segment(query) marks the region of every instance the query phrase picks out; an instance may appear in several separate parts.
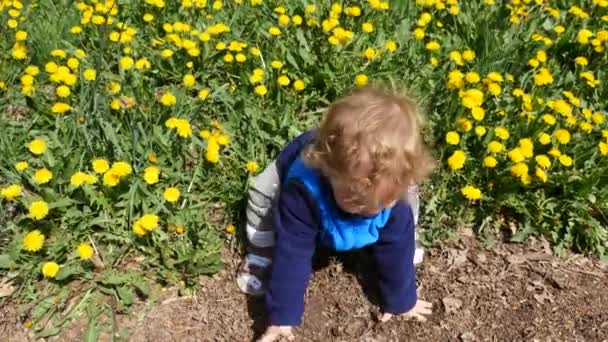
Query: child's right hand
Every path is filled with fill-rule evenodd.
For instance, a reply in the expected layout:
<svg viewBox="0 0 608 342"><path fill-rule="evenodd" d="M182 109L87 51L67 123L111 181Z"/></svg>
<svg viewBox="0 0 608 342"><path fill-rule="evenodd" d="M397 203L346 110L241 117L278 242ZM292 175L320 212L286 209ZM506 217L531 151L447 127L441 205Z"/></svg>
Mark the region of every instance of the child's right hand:
<svg viewBox="0 0 608 342"><path fill-rule="evenodd" d="M283 337L290 341L294 341L295 337L292 331L292 326L269 326L264 334L257 342L272 342L281 340Z"/></svg>

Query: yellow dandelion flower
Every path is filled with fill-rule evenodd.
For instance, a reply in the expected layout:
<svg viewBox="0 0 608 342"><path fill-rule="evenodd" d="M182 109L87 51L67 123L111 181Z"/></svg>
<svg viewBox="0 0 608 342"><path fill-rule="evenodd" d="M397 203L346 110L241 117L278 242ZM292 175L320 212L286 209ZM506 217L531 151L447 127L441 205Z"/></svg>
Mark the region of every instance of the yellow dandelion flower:
<svg viewBox="0 0 608 342"><path fill-rule="evenodd" d="M31 203L28 209L30 217L35 220L41 220L45 218L48 214L49 213L49 209L48 205L45 201L39 200L40 201L35 201Z"/></svg>
<svg viewBox="0 0 608 342"><path fill-rule="evenodd" d="M86 183L88 176L86 173L78 171L71 176L70 180L70 184L74 187L79 187L84 184Z"/></svg>
<svg viewBox="0 0 608 342"><path fill-rule="evenodd" d="M174 53L171 49L164 49L161 51L161 55L164 59L168 59L172 57Z"/></svg>
<svg viewBox="0 0 608 342"><path fill-rule="evenodd" d="M597 112L599 113L594 113L592 116L592 121L596 124L602 124L605 122L605 118L604 114Z"/></svg>
<svg viewBox="0 0 608 342"><path fill-rule="evenodd" d="M581 29L577 34L577 35L576 39L579 43L584 45L589 43L589 37L590 39L593 35L593 32L587 29Z"/></svg>
<svg viewBox="0 0 608 342"><path fill-rule="evenodd" d="M538 140L542 145L546 145L550 144L552 140L550 135L546 133L542 132L544 133L539 134Z"/></svg>
<svg viewBox="0 0 608 342"><path fill-rule="evenodd" d="M206 88L199 90L198 97L199 99L204 101L205 100L209 97L210 91L210 90Z"/></svg>
<svg viewBox="0 0 608 342"><path fill-rule="evenodd" d="M206 160L214 164L219 162L219 150L215 149L208 149L206 152L205 156Z"/></svg>
<svg viewBox="0 0 608 342"><path fill-rule="evenodd" d="M31 66L26 67L25 72L27 75L34 76L38 75L40 71L39 67L33 65L29 65Z"/></svg>
<svg viewBox="0 0 608 342"><path fill-rule="evenodd" d="M145 214L139 219L141 225L144 229L148 231L152 231L157 228L159 220L159 216L152 214Z"/></svg>
<svg viewBox="0 0 608 342"><path fill-rule="evenodd" d="M103 159L96 159L92 161L92 166L94 171L99 174L103 174L109 170L110 166L107 160Z"/></svg>
<svg viewBox="0 0 608 342"><path fill-rule="evenodd" d="M582 56L580 56L575 58L575 63L578 65L582 66L586 66L588 65L588 61L586 57Z"/></svg>
<svg viewBox="0 0 608 342"><path fill-rule="evenodd" d="M134 65L135 61L131 57L125 56L126 57L122 57L119 62L120 68L123 70L127 70L131 69Z"/></svg>
<svg viewBox="0 0 608 342"><path fill-rule="evenodd" d="M51 111L56 114L62 114L70 110L71 108L71 106L65 103L58 102L53 105Z"/></svg>
<svg viewBox="0 0 608 342"><path fill-rule="evenodd" d="M373 23L370 22L366 22L362 24L362 30L367 33L370 33L374 31L374 27Z"/></svg>
<svg viewBox="0 0 608 342"><path fill-rule="evenodd" d="M572 158L570 156L563 154L562 153L559 157L559 161L563 166L568 167L572 166L573 162Z"/></svg>
<svg viewBox="0 0 608 342"><path fill-rule="evenodd" d="M28 169L29 165L30 164L25 161L22 161L15 164L15 169L20 172L22 172Z"/></svg>
<svg viewBox="0 0 608 342"><path fill-rule="evenodd" d="M90 244L88 243L82 243L77 246L77 253L80 259L83 260L88 260L92 258L94 254L94 250Z"/></svg>
<svg viewBox="0 0 608 342"><path fill-rule="evenodd" d="M477 72L473 72L467 72L465 76L465 80L469 83L475 84L476 83L480 82L481 78L479 74Z"/></svg>
<svg viewBox="0 0 608 342"><path fill-rule="evenodd" d="M570 132L564 129L558 129L554 134L555 137L560 144L567 144L570 142L571 138Z"/></svg>
<svg viewBox="0 0 608 342"><path fill-rule="evenodd" d="M146 183L151 185L156 183L159 181L160 169L155 166L151 166L144 169L144 175L143 177Z"/></svg>
<svg viewBox="0 0 608 342"><path fill-rule="evenodd" d="M513 162L518 163L519 163L525 160L525 158L519 147L517 147L508 152L508 156Z"/></svg>
<svg viewBox="0 0 608 342"><path fill-rule="evenodd" d="M390 52L395 52L397 49L397 44L396 42L392 40L388 40L387 42L386 40L385 46L386 50Z"/></svg>
<svg viewBox="0 0 608 342"><path fill-rule="evenodd" d="M192 131L190 123L187 120L183 119L177 119L176 122L176 130L178 135L182 138L188 138L192 136Z"/></svg>
<svg viewBox="0 0 608 342"><path fill-rule="evenodd" d="M150 69L151 67L151 63L145 58L141 58L137 60L135 64L135 68L139 70L143 70Z"/></svg>
<svg viewBox="0 0 608 342"><path fill-rule="evenodd" d="M466 154L461 150L456 150L448 159L448 164L451 169L456 171L462 169L465 163L466 159Z"/></svg>
<svg viewBox="0 0 608 342"><path fill-rule="evenodd" d="M61 98L66 98L70 96L71 92L70 88L64 85L63 85L56 88L56 95Z"/></svg>
<svg viewBox="0 0 608 342"><path fill-rule="evenodd" d="M171 203L175 203L179 200L180 194L180 190L175 187L169 187L164 191L163 196L166 201Z"/></svg>
<svg viewBox="0 0 608 342"><path fill-rule="evenodd" d="M455 145L459 144L460 140L460 137L458 133L454 131L451 131L447 133L445 139L447 143L451 145Z"/></svg>
<svg viewBox="0 0 608 342"><path fill-rule="evenodd" d="M464 52L463 50L462 56L465 61L469 62L473 61L476 57L476 55L474 51L470 50L465 50Z"/></svg>
<svg viewBox="0 0 608 342"><path fill-rule="evenodd" d="M92 81L96 80L96 75L97 77L96 71L93 69L85 69L83 73L83 77L88 81Z"/></svg>
<svg viewBox="0 0 608 342"><path fill-rule="evenodd" d="M147 233L147 232L143 227L140 220L138 220L134 222L132 226L133 233L140 237L146 235Z"/></svg>
<svg viewBox="0 0 608 342"><path fill-rule="evenodd" d="M36 155L41 155L46 151L47 147L47 145L45 141L41 139L35 139L28 143L28 148L30 152Z"/></svg>
<svg viewBox="0 0 608 342"><path fill-rule="evenodd" d="M535 173L536 177L542 181L543 183L547 182L548 177L547 176L546 172L542 169L538 167L537 167L535 171Z"/></svg>
<svg viewBox="0 0 608 342"><path fill-rule="evenodd" d="M305 84L303 80L296 80L293 85L294 89L297 91L301 91L305 88Z"/></svg>
<svg viewBox="0 0 608 342"><path fill-rule="evenodd" d="M499 141L495 141L495 140L488 143L488 151L491 153L498 153L502 152L505 148L505 146L501 143Z"/></svg>
<svg viewBox="0 0 608 342"><path fill-rule="evenodd" d="M272 36L280 36L282 32L281 31L278 27L274 26L273 26L269 28L268 31Z"/></svg>
<svg viewBox="0 0 608 342"><path fill-rule="evenodd" d="M263 96L267 94L267 88L263 85L259 85L255 87L255 93L261 96Z"/></svg>
<svg viewBox="0 0 608 342"><path fill-rule="evenodd" d="M230 137L224 134L222 134L217 137L217 143L221 146L227 146L230 142Z"/></svg>
<svg viewBox="0 0 608 342"><path fill-rule="evenodd" d="M514 165L513 165L510 170L511 174L516 177L523 177L528 174L528 170L529 170L528 166L524 163L518 163Z"/></svg>
<svg viewBox="0 0 608 342"><path fill-rule="evenodd" d="M246 55L245 55L242 53L237 53L235 57L236 61L239 63L244 63L247 59Z"/></svg>
<svg viewBox="0 0 608 342"><path fill-rule="evenodd" d="M438 51L440 49L441 45L436 41L429 41L425 46L426 49L432 52Z"/></svg>
<svg viewBox="0 0 608 342"><path fill-rule="evenodd" d="M554 79L550 71L546 68L541 68L538 73L534 75L534 80L536 85L539 86L544 86L553 83Z"/></svg>
<svg viewBox="0 0 608 342"><path fill-rule="evenodd" d="M290 80L287 76L283 75L282 75L278 78L277 82L280 86L284 87L289 85L290 84Z"/></svg>
<svg viewBox="0 0 608 342"><path fill-rule="evenodd" d="M470 131L473 127L471 121L465 118L459 118L461 119L457 119L456 124L458 128L459 129L466 132Z"/></svg>
<svg viewBox="0 0 608 342"><path fill-rule="evenodd" d="M556 158L560 157L561 156L561 152L556 148L555 147L551 149L548 153L550 155Z"/></svg>
<svg viewBox="0 0 608 342"><path fill-rule="evenodd" d="M24 237L22 241L22 248L28 252L36 252L42 249L44 245L45 239L45 235L42 234L40 230L34 230L27 233Z"/></svg>
<svg viewBox="0 0 608 342"><path fill-rule="evenodd" d="M60 267L57 263L53 262L45 262L42 267L41 271L44 277L49 278L55 278L60 268Z"/></svg>
<svg viewBox="0 0 608 342"><path fill-rule="evenodd" d="M3 198L7 200L13 200L19 196L21 194L22 190L21 186L17 184L12 184L0 190L0 197Z"/></svg>
<svg viewBox="0 0 608 342"><path fill-rule="evenodd" d="M468 89L470 90L462 91L458 94L461 99L461 102L464 107L471 109L475 107L481 107L484 100L484 96L483 92L477 89Z"/></svg>
<svg viewBox="0 0 608 342"><path fill-rule="evenodd" d="M598 148L601 154L601 155L605 156L608 155L608 143L604 142L600 142L598 145Z"/></svg>
<svg viewBox="0 0 608 342"><path fill-rule="evenodd" d="M230 54L232 53L227 53L223 58L224 62L228 63L232 63L234 60L234 55Z"/></svg>
<svg viewBox="0 0 608 342"><path fill-rule="evenodd" d="M41 168L43 169L38 169L34 174L34 181L38 184L45 184L49 182L53 177L53 175L51 171L45 168Z"/></svg>
<svg viewBox="0 0 608 342"><path fill-rule="evenodd" d="M183 78L183 84L187 87L189 88L194 86L196 84L196 80L194 76L191 74L186 74Z"/></svg>
<svg viewBox="0 0 608 342"><path fill-rule="evenodd" d="M473 107L471 110L472 117L477 121L481 121L484 119L485 115L485 110L481 107Z"/></svg>
<svg viewBox="0 0 608 342"><path fill-rule="evenodd" d="M278 17L278 23L283 26L287 26L290 22L290 17L284 14L283 14Z"/></svg>
<svg viewBox="0 0 608 342"><path fill-rule="evenodd" d="M115 170L108 170L110 171L104 173L103 181L104 185L108 186L109 187L113 187L119 184L120 180L120 176L113 171Z"/></svg>
<svg viewBox="0 0 608 342"><path fill-rule="evenodd" d="M508 130L506 128L502 127L498 127L495 129L495 133L498 138L504 141L505 140L509 139L510 135Z"/></svg>
<svg viewBox="0 0 608 342"><path fill-rule="evenodd" d="M461 189L461 192L468 200L473 201L481 199L482 194L480 189L470 185L467 185Z"/></svg>
<svg viewBox="0 0 608 342"><path fill-rule="evenodd" d="M547 169L550 167L551 163L550 159L545 155L544 155L540 154L542 155L537 155L535 158L535 160L538 166L543 169Z"/></svg>
<svg viewBox="0 0 608 342"><path fill-rule="evenodd" d="M483 161L485 167L489 168L493 168L496 167L497 163L498 163L495 157L491 156L486 156Z"/></svg>
<svg viewBox="0 0 608 342"><path fill-rule="evenodd" d="M172 106L176 104L176 97L171 93L169 92L162 95L160 100L161 104L168 107Z"/></svg>
<svg viewBox="0 0 608 342"><path fill-rule="evenodd" d="M364 74L357 74L355 78L355 84L358 86L364 86L368 84L368 77Z"/></svg>
<svg viewBox="0 0 608 342"><path fill-rule="evenodd" d="M249 173L254 173L258 171L259 170L259 166L257 162L253 161L249 161L246 165L246 168Z"/></svg>
<svg viewBox="0 0 608 342"><path fill-rule="evenodd" d="M111 171L116 175L119 177L124 177L129 175L132 173L132 169L130 164L126 162L122 161L117 161L119 162L114 162L111 167Z"/></svg>

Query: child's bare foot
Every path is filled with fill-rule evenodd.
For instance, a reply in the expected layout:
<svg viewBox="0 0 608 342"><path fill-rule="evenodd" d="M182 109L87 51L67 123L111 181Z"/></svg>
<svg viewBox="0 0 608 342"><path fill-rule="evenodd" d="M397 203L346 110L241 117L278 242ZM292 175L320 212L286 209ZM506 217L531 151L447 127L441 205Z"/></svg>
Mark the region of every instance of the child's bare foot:
<svg viewBox="0 0 608 342"><path fill-rule="evenodd" d="M256 342L270 342L279 341L283 338L285 338L289 341L294 341L295 337L292 331L292 327L288 326L269 326L263 336Z"/></svg>
<svg viewBox="0 0 608 342"><path fill-rule="evenodd" d="M427 322L427 316L432 315L432 303L422 300L418 300L413 308L409 311L405 313L396 316L407 318L415 319L421 322ZM391 319L394 315L389 313L385 313L379 318L380 322L386 322Z"/></svg>

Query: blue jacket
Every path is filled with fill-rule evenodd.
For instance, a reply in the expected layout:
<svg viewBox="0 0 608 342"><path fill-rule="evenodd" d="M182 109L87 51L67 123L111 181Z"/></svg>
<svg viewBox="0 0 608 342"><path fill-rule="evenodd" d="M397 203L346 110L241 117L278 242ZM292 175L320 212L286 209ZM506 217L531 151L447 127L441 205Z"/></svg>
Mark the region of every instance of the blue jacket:
<svg viewBox="0 0 608 342"><path fill-rule="evenodd" d="M311 196L319 208L320 220L319 230L320 229L319 239L321 243L337 251L346 251L361 248L376 242L379 237L379 232L386 224L390 216L392 208L385 209L373 217L364 217L352 215L345 215L336 204L331 190L322 179L318 171L312 169L306 166L300 156L290 165L286 182L294 181L302 184Z"/></svg>
<svg viewBox="0 0 608 342"><path fill-rule="evenodd" d="M384 311L397 314L409 311L416 303L416 281L413 260L415 247L414 226L411 208L403 201L399 201L394 207L385 210L375 217L362 217L345 213L340 210L333 200L330 184L317 172L305 166L299 158L303 148L309 144L314 137L315 132L307 132L294 140L282 151L277 160L279 175L282 185L279 198L273 209L273 220L276 233L276 241L266 301L270 325L300 325L304 308L304 295L312 270L312 258L319 242L339 251L354 249L369 245L374 256Z"/></svg>

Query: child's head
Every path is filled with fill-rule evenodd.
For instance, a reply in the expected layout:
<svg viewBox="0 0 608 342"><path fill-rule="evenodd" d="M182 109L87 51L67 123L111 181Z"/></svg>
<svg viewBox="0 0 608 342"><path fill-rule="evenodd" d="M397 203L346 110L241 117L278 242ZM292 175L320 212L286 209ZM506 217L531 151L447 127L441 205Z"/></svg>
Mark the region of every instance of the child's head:
<svg viewBox="0 0 608 342"><path fill-rule="evenodd" d="M344 210L354 214L371 215L391 206L406 193L408 186L422 181L431 171L433 162L419 132L417 109L414 101L408 98L378 87L366 87L357 89L347 96L340 98L332 104L321 126L315 143L305 151L304 159L310 166L319 170L330 181L337 204Z"/></svg>

